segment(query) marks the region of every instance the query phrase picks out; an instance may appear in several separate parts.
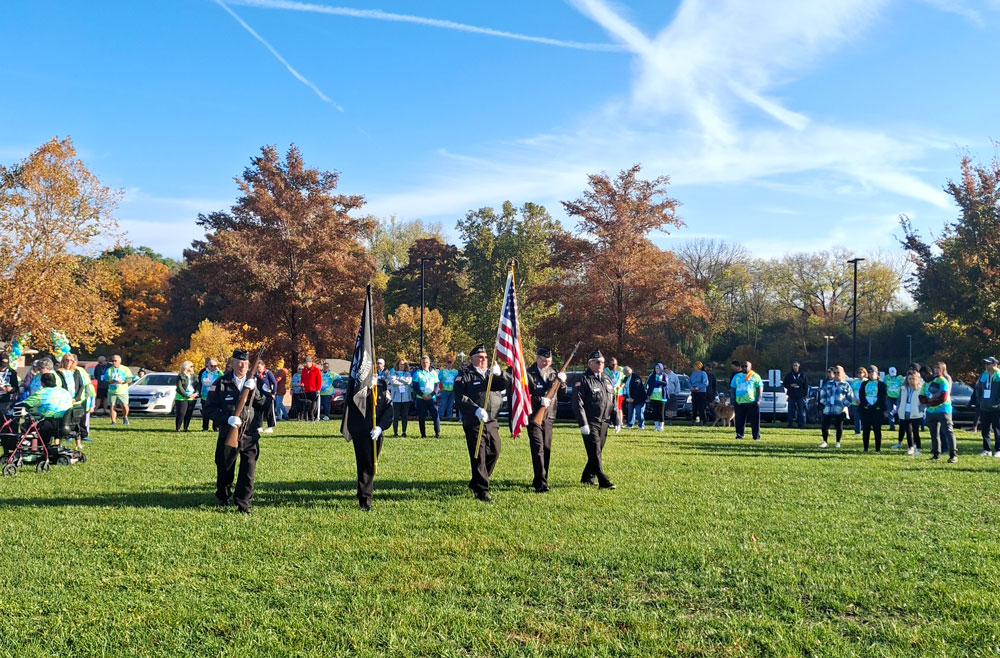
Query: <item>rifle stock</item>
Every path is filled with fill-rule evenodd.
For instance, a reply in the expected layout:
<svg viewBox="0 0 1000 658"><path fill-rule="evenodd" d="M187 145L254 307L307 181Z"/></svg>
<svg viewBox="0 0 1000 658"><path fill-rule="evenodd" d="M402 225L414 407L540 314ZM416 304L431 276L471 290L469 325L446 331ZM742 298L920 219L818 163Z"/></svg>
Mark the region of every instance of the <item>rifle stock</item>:
<svg viewBox="0 0 1000 658"><path fill-rule="evenodd" d="M544 422L545 418L551 408L551 404L549 407L541 406L532 414L531 422L540 425ZM561 383L558 377L552 384L544 397L553 401L557 398L559 389ZM558 373L565 373L568 366L574 357L580 344L579 341L574 347L571 353Z"/></svg>

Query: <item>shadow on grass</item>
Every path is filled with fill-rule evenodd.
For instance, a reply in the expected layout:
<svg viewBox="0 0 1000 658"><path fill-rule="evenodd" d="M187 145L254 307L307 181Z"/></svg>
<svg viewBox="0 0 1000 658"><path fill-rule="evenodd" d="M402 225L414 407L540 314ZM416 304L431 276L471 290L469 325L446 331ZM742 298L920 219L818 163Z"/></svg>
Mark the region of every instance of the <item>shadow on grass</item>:
<svg viewBox="0 0 1000 658"><path fill-rule="evenodd" d="M760 441L753 441L749 439L738 441L734 439L732 443L710 442L694 442L687 440L679 440L671 441L670 445L683 451L697 452L727 457L749 458L784 457L792 456L804 459L841 459L858 455L854 446L844 449L820 449L813 445L797 447L786 444L769 444L765 438Z"/></svg>
<svg viewBox="0 0 1000 658"><path fill-rule="evenodd" d="M204 487L181 487L155 491L127 492L111 492L72 497L67 496L9 499L0 501L2 507L153 507L169 509L215 506L214 483L206 482ZM356 505L357 480L343 481L307 480L287 482L257 482L254 503L257 507L298 507L346 501ZM455 497L472 497L464 480L427 481L382 480L375 478L375 498L381 500L439 500Z"/></svg>

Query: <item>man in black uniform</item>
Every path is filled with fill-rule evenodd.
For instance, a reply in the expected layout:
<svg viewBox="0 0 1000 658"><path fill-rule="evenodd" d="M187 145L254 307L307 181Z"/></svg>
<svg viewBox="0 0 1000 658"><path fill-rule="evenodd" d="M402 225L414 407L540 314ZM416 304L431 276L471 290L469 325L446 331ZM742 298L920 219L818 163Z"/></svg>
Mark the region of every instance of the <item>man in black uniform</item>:
<svg viewBox="0 0 1000 658"><path fill-rule="evenodd" d="M375 457L381 453L384 431L392 425L393 418L392 397L388 387L383 387L380 379L375 416L376 422L374 428L369 433L351 432L345 440L353 443L356 459L358 484L357 497L361 510L370 512L373 496L373 482L375 470ZM350 401L353 396L353 383L350 383L345 394L345 404L352 404L352 412L357 410ZM366 429L372 427L371 405L368 404L364 416ZM375 451L373 454L373 442Z"/></svg>
<svg viewBox="0 0 1000 658"><path fill-rule="evenodd" d="M533 487L538 494L550 491L547 480L551 449L553 423L556 416L557 404L545 396L555 381L559 380L559 395L566 392L566 374L552 370L552 350L546 347L538 347L536 354L536 363L527 369L527 386L531 396L532 419L539 409L543 407L548 408L543 421L540 425L532 421L528 423L529 448L534 472Z"/></svg>
<svg viewBox="0 0 1000 658"><path fill-rule="evenodd" d="M512 377L495 363L492 368L492 380L489 379L488 357L484 346L480 343L470 352L470 365L464 368L456 379L454 389L456 403L461 413L470 458L472 475L469 486L478 500L492 503L489 493L489 479L495 467L500 451L500 440L498 428L497 415L502 405L503 393L512 385ZM481 422L483 426L480 450L476 455L476 448ZM488 380L490 384L487 392Z"/></svg>
<svg viewBox="0 0 1000 658"><path fill-rule="evenodd" d="M235 488L235 503L241 513L250 514L253 495L256 464L259 453L259 430L267 399L256 387L256 381L249 371L248 352L237 348L233 354L225 374L215 381L210 388L205 412L211 416L219 428L215 457L217 469L217 487L216 496L221 507L231 505L231 491L233 483L237 457L241 457L239 470ZM231 426L239 431L237 448L224 445ZM249 391L248 403L243 409L239 417L234 415L244 388Z"/></svg>
<svg viewBox="0 0 1000 658"><path fill-rule="evenodd" d="M6 414L9 408L13 405L17 398L19 390L19 383L16 370L10 367L8 354L0 354L0 414Z"/></svg>
<svg viewBox="0 0 1000 658"><path fill-rule="evenodd" d="M595 476L601 489L616 489L614 485L603 471L601 457L607 434L609 419L615 407L615 396L614 385L604 371L605 360L600 350L595 350L590 356L587 369L575 386L576 394L574 409L580 428L588 458L581 480L583 484L593 485Z"/></svg>

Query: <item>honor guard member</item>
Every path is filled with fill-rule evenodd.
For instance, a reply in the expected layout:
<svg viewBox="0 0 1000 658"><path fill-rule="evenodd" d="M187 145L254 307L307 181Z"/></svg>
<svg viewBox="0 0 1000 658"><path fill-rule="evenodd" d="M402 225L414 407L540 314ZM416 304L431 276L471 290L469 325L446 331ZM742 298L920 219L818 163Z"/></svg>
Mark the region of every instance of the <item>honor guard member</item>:
<svg viewBox="0 0 1000 658"><path fill-rule="evenodd" d="M547 410L541 425L529 420L528 426L529 446L534 474L533 487L537 493L549 492L548 475L552 438L553 423L556 416L557 404L546 396L555 381L559 381L559 394L566 393L566 373L554 371L552 367L552 349L545 347L538 347L536 354L536 362L527 369L527 385L531 396L532 410L538 410L546 406Z"/></svg>
<svg viewBox="0 0 1000 658"><path fill-rule="evenodd" d="M217 470L217 496L219 506L230 506L237 456L241 457L235 488L235 504L241 513L250 514L253 494L256 463L259 453L259 429L267 399L256 386L256 381L249 371L248 354L246 350L235 349L226 372L210 386L206 411L218 425L219 431L215 455ZM229 447L225 443L230 428L238 428L238 448ZM247 403L238 417L234 415L244 388L250 392Z"/></svg>
<svg viewBox="0 0 1000 658"><path fill-rule="evenodd" d="M489 376L488 356L484 346L479 343L470 354L470 365L462 369L455 383L455 396L462 418L471 464L471 478L469 487L479 501L492 502L489 493L489 479L495 467L500 451L500 441L497 418L502 405L503 394L512 385L512 378L495 363L492 368L492 380ZM476 446L479 439L481 423L483 428L479 453L476 455Z"/></svg>
<svg viewBox="0 0 1000 658"><path fill-rule="evenodd" d="M373 498L373 486L376 458L381 452L384 433L393 423L392 392L379 381L378 396L375 412L376 426L372 429L371 405L367 406L364 418L365 428L371 428L369 433L358 432L345 439L353 444L356 458L358 486L356 493L361 511L370 511ZM357 408L348 399L354 394L350 386L345 394L345 404L351 404L351 412Z"/></svg>
<svg viewBox="0 0 1000 658"><path fill-rule="evenodd" d="M615 408L615 387L611 380L603 371L605 360L600 350L595 350L590 356L587 369L575 386L576 392L574 411L578 421L586 450L588 459L581 478L582 484L593 485L595 476L601 489L616 489L614 485L603 471L601 454L606 440L609 420Z"/></svg>

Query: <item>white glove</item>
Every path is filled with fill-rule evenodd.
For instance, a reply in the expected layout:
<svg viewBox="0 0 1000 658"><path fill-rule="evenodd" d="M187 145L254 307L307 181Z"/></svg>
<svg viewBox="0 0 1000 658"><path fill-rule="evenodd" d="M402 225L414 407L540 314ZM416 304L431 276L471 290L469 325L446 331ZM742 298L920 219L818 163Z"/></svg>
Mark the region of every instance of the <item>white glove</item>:
<svg viewBox="0 0 1000 658"><path fill-rule="evenodd" d="M246 390L252 391L256 389L257 383L255 378L249 378L245 381L244 388Z"/></svg>
<svg viewBox="0 0 1000 658"><path fill-rule="evenodd" d="M371 440L376 441L383 431L381 427L377 426L370 433Z"/></svg>
<svg viewBox="0 0 1000 658"><path fill-rule="evenodd" d="M588 436L590 432L590 429L588 425L583 425L585 426L581 426L580 430L582 435L584 436Z"/></svg>
<svg viewBox="0 0 1000 658"><path fill-rule="evenodd" d="M499 364L494 363L492 367L491 371L494 376L500 376L501 374L501 369L499 365Z"/></svg>
<svg viewBox="0 0 1000 658"><path fill-rule="evenodd" d="M484 423L489 421L489 417L485 409L481 408L478 408L475 413L476 417Z"/></svg>
<svg viewBox="0 0 1000 658"><path fill-rule="evenodd" d="M559 372L557 375L558 380L564 384L567 380L567 376L565 372Z"/></svg>
<svg viewBox="0 0 1000 658"><path fill-rule="evenodd" d="M543 397L540 399L540 403L543 408L547 408L550 407L551 403L551 399L547 397Z"/></svg>
<svg viewBox="0 0 1000 658"><path fill-rule="evenodd" d="M228 424L234 428L238 428L242 425L242 421L239 417L235 416L230 416L228 419Z"/></svg>

